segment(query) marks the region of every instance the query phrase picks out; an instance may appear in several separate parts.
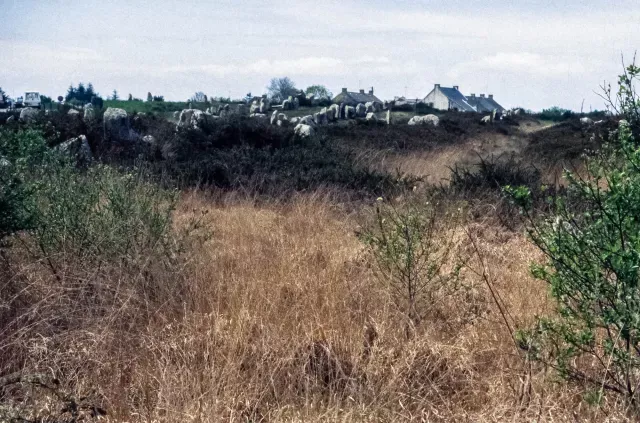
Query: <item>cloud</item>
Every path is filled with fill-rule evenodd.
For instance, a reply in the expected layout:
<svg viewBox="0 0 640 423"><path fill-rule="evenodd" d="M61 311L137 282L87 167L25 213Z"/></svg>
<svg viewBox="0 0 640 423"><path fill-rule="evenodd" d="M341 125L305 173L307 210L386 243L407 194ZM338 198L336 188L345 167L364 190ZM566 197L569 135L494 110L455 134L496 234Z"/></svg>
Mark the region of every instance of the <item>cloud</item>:
<svg viewBox="0 0 640 423"><path fill-rule="evenodd" d="M565 76L568 74L582 74L587 72L587 68L580 62L576 61L559 60L555 57L525 52L521 53L513 53L501 52L490 56L486 56L476 61L465 61L454 66L450 71L448 75L452 78L457 78L465 74L481 71L486 71L500 73L513 73L526 74L545 77L556 77Z"/></svg>

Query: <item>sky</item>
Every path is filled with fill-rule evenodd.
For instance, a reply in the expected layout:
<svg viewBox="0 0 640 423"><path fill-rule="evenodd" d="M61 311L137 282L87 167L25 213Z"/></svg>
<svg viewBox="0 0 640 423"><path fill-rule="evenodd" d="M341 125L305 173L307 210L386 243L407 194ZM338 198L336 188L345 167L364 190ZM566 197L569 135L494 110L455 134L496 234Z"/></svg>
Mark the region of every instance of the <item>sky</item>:
<svg viewBox="0 0 640 423"><path fill-rule="evenodd" d="M270 78L288 76L301 88L320 83L336 94L345 86L351 91L373 87L376 95L383 100L399 96L423 99L437 82L443 86L458 85L463 94L491 94L505 107L523 107L535 110L553 106L585 111L604 108L602 99L596 94L604 81L615 83L622 67L621 56L630 61L640 44L640 1L573 0L557 1L456 1L324 0L320 1L188 0L175 1L99 0L0 0L0 85L12 98L30 89L52 97L65 94L68 85L91 82L104 97L116 89L121 97L146 98L147 92L182 102L200 90L208 95L238 98L265 93Z"/></svg>

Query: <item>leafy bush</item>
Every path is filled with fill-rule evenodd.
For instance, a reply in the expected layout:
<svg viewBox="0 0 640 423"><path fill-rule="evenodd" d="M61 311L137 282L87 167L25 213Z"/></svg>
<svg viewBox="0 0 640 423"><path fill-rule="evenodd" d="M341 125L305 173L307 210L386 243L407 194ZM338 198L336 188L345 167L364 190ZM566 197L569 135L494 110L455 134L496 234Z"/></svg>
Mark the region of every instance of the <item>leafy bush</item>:
<svg viewBox="0 0 640 423"><path fill-rule="evenodd" d="M553 214L540 224L531 217L529 231L532 240L549 258L546 264L533 266L533 275L547 282L558 305L558 317L540 319L537 329L522 334L522 340L538 358L550 363L565 378L589 383L598 389L603 388L623 394L633 401L640 382L640 293L638 285L640 262L640 180L640 150L634 145L629 126L621 124L616 146L609 145L598 156L587 161L588 178L584 179L572 172L566 175L570 184L569 195L587 206L585 212L577 212L562 198L556 200ZM527 211L530 196L526 188L510 189L514 197Z"/></svg>
<svg viewBox="0 0 640 423"><path fill-rule="evenodd" d="M44 139L39 132L32 130L20 130L16 132L5 129L0 129L0 239L20 230L31 228L35 225L36 195L45 176L52 162L52 157Z"/></svg>
<svg viewBox="0 0 640 423"><path fill-rule="evenodd" d="M547 363L557 370L562 377L587 384L596 390L596 399L600 398L605 390L623 395L633 404L637 404L637 392L640 385L640 292L638 288L640 274L640 149L635 142L629 122L633 121L639 102L633 90L627 89L640 70L631 64L619 82L619 97L623 116L629 120L620 122L618 129L601 151L585 160L585 176L566 171L569 186L567 198L555 198L552 212L540 222L531 213L531 194L527 187L507 188L514 200L520 205L529 225L528 232L533 242L548 258L545 264L532 266L533 276L547 282L551 288L551 294L557 301L557 316L540 318L536 327L519 333L520 344L535 358Z"/></svg>

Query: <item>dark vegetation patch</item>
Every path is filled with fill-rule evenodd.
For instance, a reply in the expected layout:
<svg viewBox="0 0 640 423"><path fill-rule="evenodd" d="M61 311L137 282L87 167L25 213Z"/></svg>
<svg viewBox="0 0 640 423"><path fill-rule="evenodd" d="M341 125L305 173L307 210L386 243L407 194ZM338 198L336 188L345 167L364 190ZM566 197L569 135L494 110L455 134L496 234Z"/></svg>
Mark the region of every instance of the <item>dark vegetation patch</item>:
<svg viewBox="0 0 640 423"><path fill-rule="evenodd" d="M581 125L579 118L575 118L530 134L530 140L529 144L523 153L525 157L529 157L547 165L552 165L566 161L576 161L587 150L596 150L608 139L609 133L617 128L617 122L612 119L605 120L602 124L589 127Z"/></svg>

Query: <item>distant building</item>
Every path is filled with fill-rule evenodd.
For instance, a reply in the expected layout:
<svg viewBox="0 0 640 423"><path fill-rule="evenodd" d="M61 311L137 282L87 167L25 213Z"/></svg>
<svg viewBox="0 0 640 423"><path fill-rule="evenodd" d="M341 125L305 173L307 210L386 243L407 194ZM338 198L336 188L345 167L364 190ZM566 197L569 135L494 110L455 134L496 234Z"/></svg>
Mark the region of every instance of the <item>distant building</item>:
<svg viewBox="0 0 640 423"><path fill-rule="evenodd" d="M383 102L375 96L373 88L371 88L367 94L363 88L358 92L349 92L346 88L342 88L342 92L332 99L332 104L339 104L344 103L347 105L355 106L360 103L366 104L367 102L371 102L378 103L382 106Z"/></svg>
<svg viewBox="0 0 640 423"><path fill-rule="evenodd" d="M491 93L487 98L483 93L477 98L474 93L468 97L464 96L459 90L459 86L447 87L441 87L440 84L435 84L433 90L424 98L423 102L432 107L439 110L450 110L470 112L477 112L484 113L493 111L494 109L498 112L503 112L505 109L495 101Z"/></svg>
<svg viewBox="0 0 640 423"><path fill-rule="evenodd" d="M495 101L492 94L489 94L487 98L483 93L477 98L475 94L471 94L467 98L468 103L474 107L476 111L482 113L491 112L495 109L497 112L501 113L505 111L503 107Z"/></svg>
<svg viewBox="0 0 640 423"><path fill-rule="evenodd" d="M454 86L451 88L445 87L441 87L440 84L435 84L433 90L422 100L429 106L439 110L452 110L470 112L476 111L474 107L468 103L467 99L459 90L459 86Z"/></svg>

